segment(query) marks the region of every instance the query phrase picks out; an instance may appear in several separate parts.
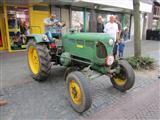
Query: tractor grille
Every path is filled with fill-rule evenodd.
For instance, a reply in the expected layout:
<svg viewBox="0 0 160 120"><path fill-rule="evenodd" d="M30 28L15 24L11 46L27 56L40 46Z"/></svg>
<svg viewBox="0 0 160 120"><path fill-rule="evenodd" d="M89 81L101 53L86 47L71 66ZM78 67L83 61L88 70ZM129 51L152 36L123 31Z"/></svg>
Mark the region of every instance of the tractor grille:
<svg viewBox="0 0 160 120"><path fill-rule="evenodd" d="M100 42L98 42L96 46L97 57L102 58L106 58L107 56L107 51L104 44Z"/></svg>

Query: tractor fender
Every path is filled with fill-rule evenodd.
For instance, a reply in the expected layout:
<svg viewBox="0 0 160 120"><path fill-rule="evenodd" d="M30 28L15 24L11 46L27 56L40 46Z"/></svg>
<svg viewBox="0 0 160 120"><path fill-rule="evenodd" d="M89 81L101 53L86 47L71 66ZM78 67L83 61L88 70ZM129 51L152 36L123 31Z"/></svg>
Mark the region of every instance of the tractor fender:
<svg viewBox="0 0 160 120"><path fill-rule="evenodd" d="M27 35L27 43L31 40L36 42L37 43L49 43L49 40L44 40L43 37L45 34L29 34L31 35ZM48 39L48 38L47 37L47 39Z"/></svg>

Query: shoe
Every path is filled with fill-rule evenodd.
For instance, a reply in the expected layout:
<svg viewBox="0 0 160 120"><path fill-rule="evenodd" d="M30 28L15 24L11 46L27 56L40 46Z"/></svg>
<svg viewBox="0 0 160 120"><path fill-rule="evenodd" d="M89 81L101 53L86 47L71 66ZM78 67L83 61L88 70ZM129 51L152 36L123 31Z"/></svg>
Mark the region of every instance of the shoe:
<svg viewBox="0 0 160 120"><path fill-rule="evenodd" d="M0 99L0 106L6 105L8 102L5 100Z"/></svg>

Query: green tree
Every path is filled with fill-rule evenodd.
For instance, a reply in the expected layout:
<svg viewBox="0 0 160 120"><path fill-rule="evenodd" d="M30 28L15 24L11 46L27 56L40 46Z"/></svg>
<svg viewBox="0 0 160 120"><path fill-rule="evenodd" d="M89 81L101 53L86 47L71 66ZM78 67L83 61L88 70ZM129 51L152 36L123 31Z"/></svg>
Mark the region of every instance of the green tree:
<svg viewBox="0 0 160 120"><path fill-rule="evenodd" d="M134 56L136 57L140 57L141 55L141 47L140 32L140 0L133 0L133 7L134 11L133 9L134 23Z"/></svg>

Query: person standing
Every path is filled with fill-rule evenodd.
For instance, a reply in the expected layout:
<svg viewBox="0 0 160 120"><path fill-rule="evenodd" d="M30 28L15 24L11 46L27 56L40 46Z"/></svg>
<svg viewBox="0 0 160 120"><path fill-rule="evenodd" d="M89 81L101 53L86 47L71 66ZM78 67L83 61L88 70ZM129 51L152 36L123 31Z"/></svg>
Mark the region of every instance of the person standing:
<svg viewBox="0 0 160 120"><path fill-rule="evenodd" d="M117 23L118 27L119 40L120 39L121 39L122 34L121 36L122 30L122 25L118 16L115 17L115 22Z"/></svg>
<svg viewBox="0 0 160 120"><path fill-rule="evenodd" d="M123 58L124 49L125 47L124 40L122 34L122 25L117 15L115 21L117 23L118 27L118 37L119 35L118 42L118 48L119 58Z"/></svg>
<svg viewBox="0 0 160 120"><path fill-rule="evenodd" d="M100 14L97 18L97 32L99 33L103 33L104 28L103 19L101 15Z"/></svg>
<svg viewBox="0 0 160 120"><path fill-rule="evenodd" d="M20 35L21 33L20 37L20 41L22 45L26 44L26 36L28 35L29 31L28 30L28 26L26 22L27 21L23 21L23 23L21 20L20 29Z"/></svg>
<svg viewBox="0 0 160 120"><path fill-rule="evenodd" d="M103 32L104 30L104 33L106 33L111 36L114 40L115 42L113 50L113 55L115 60L117 54L117 50L119 37L119 32L117 23L115 23L115 18L112 14L112 16L110 16L110 18L109 22L105 24L104 28Z"/></svg>
<svg viewBox="0 0 160 120"><path fill-rule="evenodd" d="M118 51L119 55L119 58L123 58L124 48L125 48L125 44L123 39L120 39L118 50L119 52Z"/></svg>

